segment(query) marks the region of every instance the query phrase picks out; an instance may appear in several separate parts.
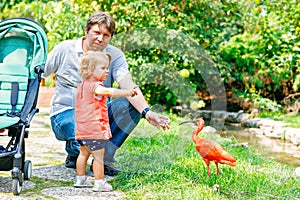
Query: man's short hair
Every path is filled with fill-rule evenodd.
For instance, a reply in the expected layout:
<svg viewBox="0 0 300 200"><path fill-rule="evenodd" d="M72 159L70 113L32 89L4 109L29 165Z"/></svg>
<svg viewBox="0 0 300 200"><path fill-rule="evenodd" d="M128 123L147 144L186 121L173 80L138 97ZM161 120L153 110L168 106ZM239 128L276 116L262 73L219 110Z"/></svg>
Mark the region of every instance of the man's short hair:
<svg viewBox="0 0 300 200"><path fill-rule="evenodd" d="M116 30L116 26L114 21L109 13L100 11L95 11L88 19L85 27L87 32L88 31L89 31L93 25L98 24L98 25L105 24L108 30L110 31L112 37L115 34Z"/></svg>

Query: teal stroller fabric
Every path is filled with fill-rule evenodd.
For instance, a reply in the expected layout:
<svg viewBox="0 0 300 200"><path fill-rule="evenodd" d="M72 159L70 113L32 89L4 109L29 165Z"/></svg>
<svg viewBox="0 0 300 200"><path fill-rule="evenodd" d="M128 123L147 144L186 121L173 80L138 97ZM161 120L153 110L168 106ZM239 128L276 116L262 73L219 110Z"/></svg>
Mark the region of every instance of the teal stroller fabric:
<svg viewBox="0 0 300 200"><path fill-rule="evenodd" d="M46 62L48 45L46 35L43 29L39 24L32 20L24 18L14 18L0 21L0 134L7 134L11 138L6 146L0 145L0 171L6 171L11 170L12 180L12 192L17 195L21 192L24 181L30 179L32 173L31 160L26 160L25 153L25 138L28 138L30 123L34 115L39 111L36 106L42 74L44 70L44 66Z"/></svg>
<svg viewBox="0 0 300 200"><path fill-rule="evenodd" d="M1 40L0 47L1 47L0 54L0 62L3 62L3 59L10 53L17 49L24 48L28 51L27 55L28 59L27 62L30 73L31 72L33 72L35 67L40 65L44 65L46 61L48 44L46 35L42 27L34 21L27 19L19 18L7 20L0 22L0 42ZM33 73L30 75L34 75Z"/></svg>
<svg viewBox="0 0 300 200"><path fill-rule="evenodd" d="M15 18L0 22L0 129L2 129L17 123L21 120L25 121L28 114L33 107L35 107L38 93L38 87L31 88L38 83L33 84L35 79L41 79L40 75L46 61L48 44L46 35L42 27L33 20L22 18Z"/></svg>

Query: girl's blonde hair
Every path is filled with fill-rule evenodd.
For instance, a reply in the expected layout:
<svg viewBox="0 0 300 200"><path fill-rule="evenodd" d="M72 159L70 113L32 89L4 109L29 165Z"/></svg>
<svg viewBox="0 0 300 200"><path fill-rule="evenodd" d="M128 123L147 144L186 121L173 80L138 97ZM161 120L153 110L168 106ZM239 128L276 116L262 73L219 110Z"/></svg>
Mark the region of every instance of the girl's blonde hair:
<svg viewBox="0 0 300 200"><path fill-rule="evenodd" d="M79 70L80 76L81 74L82 79L86 79L90 78L93 74L97 63L104 63L108 61L108 68L111 62L112 58L112 56L108 53L107 53L100 51L88 51L82 58Z"/></svg>

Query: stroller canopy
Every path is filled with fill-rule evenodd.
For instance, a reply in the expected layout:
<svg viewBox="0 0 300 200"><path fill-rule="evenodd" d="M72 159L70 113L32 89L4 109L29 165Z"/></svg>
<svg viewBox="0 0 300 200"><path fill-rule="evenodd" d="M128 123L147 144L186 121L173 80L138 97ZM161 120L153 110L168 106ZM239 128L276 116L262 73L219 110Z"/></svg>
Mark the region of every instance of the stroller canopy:
<svg viewBox="0 0 300 200"><path fill-rule="evenodd" d="M47 56L47 50L48 46L47 39L46 35L43 29L39 24L32 20L24 18L14 18L6 20L0 22L0 64L5 60L14 59L17 54L18 58L23 58L24 64L28 69L30 71L30 75L35 76L34 69L37 66L45 64Z"/></svg>
<svg viewBox="0 0 300 200"><path fill-rule="evenodd" d="M39 24L32 20L24 18L12 18L0 22L0 129L9 127L19 122L25 122L31 111L35 108L38 94L39 82L47 57L47 50L48 46L46 34L43 29Z"/></svg>

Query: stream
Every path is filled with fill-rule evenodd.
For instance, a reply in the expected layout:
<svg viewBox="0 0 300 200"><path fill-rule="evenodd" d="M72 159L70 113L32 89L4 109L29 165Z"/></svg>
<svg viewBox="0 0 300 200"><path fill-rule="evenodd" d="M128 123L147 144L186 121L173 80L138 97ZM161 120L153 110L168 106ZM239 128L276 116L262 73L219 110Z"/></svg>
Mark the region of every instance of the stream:
<svg viewBox="0 0 300 200"><path fill-rule="evenodd" d="M265 157L273 159L277 161L291 166L298 167L300 166L300 147L295 146L291 143L276 139L272 139L267 137L263 135L258 135L254 134L247 130L243 129L239 127L225 126L222 136L227 137L233 137L241 143L247 142L250 145L261 155Z"/></svg>

